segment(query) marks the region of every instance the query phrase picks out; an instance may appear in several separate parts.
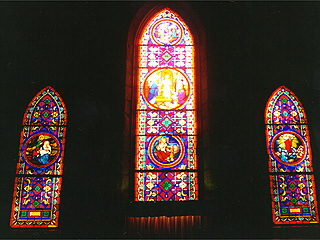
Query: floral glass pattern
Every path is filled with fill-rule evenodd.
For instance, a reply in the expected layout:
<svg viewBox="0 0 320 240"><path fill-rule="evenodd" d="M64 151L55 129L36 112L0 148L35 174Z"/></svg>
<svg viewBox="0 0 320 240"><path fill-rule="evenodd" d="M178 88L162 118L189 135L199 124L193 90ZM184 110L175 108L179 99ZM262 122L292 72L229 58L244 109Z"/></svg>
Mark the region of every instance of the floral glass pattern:
<svg viewBox="0 0 320 240"><path fill-rule="evenodd" d="M135 166L135 192L134 197L135 201L182 201L198 199L197 160L196 152L197 138L195 99L194 52L194 44L192 35L188 27L178 14L166 7L154 15L144 27L139 39L138 50L139 67L137 72L138 78L136 114L136 143Z"/></svg>
<svg viewBox="0 0 320 240"><path fill-rule="evenodd" d="M267 103L265 112L266 138L267 150L269 158L270 190L271 188L273 222L276 224L297 224L318 223L318 215L315 184L313 172L311 148L306 114L301 103L298 99L290 90L283 86L281 86L272 94Z"/></svg>
<svg viewBox="0 0 320 240"><path fill-rule="evenodd" d="M50 87L46 87L37 94L30 103L24 115L19 149L13 198L11 218L10 223L11 227L57 227L58 225L60 194L62 180L64 151L65 140L67 119L67 114L65 105L58 93Z"/></svg>

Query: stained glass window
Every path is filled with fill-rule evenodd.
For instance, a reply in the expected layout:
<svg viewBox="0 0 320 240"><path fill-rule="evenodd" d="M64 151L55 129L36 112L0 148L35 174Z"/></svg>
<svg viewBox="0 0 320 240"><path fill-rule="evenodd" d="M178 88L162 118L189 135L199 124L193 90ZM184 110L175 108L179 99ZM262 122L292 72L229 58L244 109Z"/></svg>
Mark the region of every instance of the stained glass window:
<svg viewBox="0 0 320 240"><path fill-rule="evenodd" d="M272 94L266 106L265 116L267 149L269 157L269 167L273 222L276 224L295 224L318 223L318 215L315 184L313 171L312 158L309 134L307 118L301 103L295 95L290 90L283 86L281 86Z"/></svg>
<svg viewBox="0 0 320 240"><path fill-rule="evenodd" d="M138 48L138 55L139 65L137 73L136 132L135 177L135 201L186 201L198 199L198 171L196 150L197 142L197 131L195 95L194 43L192 34L186 24L179 15L167 7L154 15L143 29L139 39Z"/></svg>
<svg viewBox="0 0 320 240"><path fill-rule="evenodd" d="M11 227L57 227L58 225L60 194L62 180L64 151L67 118L67 114L65 105L58 93L50 87L46 87L37 94L32 100L28 106L24 115L19 147L18 158L14 188L11 218L10 223Z"/></svg>

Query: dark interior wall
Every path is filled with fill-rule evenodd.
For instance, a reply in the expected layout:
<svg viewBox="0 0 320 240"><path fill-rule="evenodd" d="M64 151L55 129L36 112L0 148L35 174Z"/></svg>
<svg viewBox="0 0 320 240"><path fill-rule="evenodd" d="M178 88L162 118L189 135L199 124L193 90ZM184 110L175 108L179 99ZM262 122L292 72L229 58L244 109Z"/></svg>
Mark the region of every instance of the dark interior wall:
<svg viewBox="0 0 320 240"><path fill-rule="evenodd" d="M121 159L124 121L123 117L127 35L131 21L144 2L0 2L0 9L1 113L2 113L0 187L0 238L116 238L126 237L123 228L123 215L126 211L120 202L121 174ZM206 208L212 209L213 225L207 236L211 238L239 238L318 237L320 233L318 228L272 229L263 115L266 102L273 91L283 84L294 92L301 101L307 112L317 185L320 186L320 99L320 60L320 39L319 24L320 2L235 2L197 1L189 3L203 23L207 37L207 58L211 129L212 156L207 161L212 161L213 185L213 199ZM61 209L59 229L53 231L44 229L12 230L9 226L9 221L22 118L27 105L37 92L49 85L58 91L66 104L69 116L65 154L65 167L61 197Z"/></svg>

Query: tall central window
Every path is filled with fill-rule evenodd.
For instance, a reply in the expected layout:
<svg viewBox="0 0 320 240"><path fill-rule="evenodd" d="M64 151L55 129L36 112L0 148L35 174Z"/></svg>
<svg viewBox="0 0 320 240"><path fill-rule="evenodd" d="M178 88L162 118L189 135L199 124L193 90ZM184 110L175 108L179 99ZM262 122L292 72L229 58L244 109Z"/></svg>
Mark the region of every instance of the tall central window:
<svg viewBox="0 0 320 240"><path fill-rule="evenodd" d="M137 45L138 49L138 68L136 72L137 79L136 124L135 180L135 191L134 195L135 201L185 201L198 199L198 180L196 147L197 143L197 131L195 95L194 41L190 30L181 17L169 8L165 8L154 15L143 28Z"/></svg>

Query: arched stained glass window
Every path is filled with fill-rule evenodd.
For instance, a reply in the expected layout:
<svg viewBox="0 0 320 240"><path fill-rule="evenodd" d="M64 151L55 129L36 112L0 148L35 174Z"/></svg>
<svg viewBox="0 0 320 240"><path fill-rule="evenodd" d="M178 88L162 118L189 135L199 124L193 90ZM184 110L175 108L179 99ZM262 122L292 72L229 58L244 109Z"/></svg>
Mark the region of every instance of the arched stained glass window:
<svg viewBox="0 0 320 240"><path fill-rule="evenodd" d="M62 180L64 151L67 118L67 114L65 105L58 93L50 87L46 87L37 94L32 100L26 110L23 120L23 125L21 133L13 197L12 210L10 223L11 227L57 227L58 225L60 194Z"/></svg>
<svg viewBox="0 0 320 240"><path fill-rule="evenodd" d="M194 46L193 37L188 27L178 14L166 7L154 15L144 27L139 38L138 47L137 91L136 112L136 142L135 165L135 190L134 197L135 201L185 201L198 199L198 171L196 150L197 138L196 107L195 100L196 89L195 89Z"/></svg>
<svg viewBox="0 0 320 240"><path fill-rule="evenodd" d="M315 184L313 172L312 158L307 118L301 103L295 95L290 90L283 86L281 86L272 94L267 103L265 113L266 135L266 141L269 158L269 166L270 182L272 201L272 208L273 222L276 224L295 224L318 223L318 215Z"/></svg>

